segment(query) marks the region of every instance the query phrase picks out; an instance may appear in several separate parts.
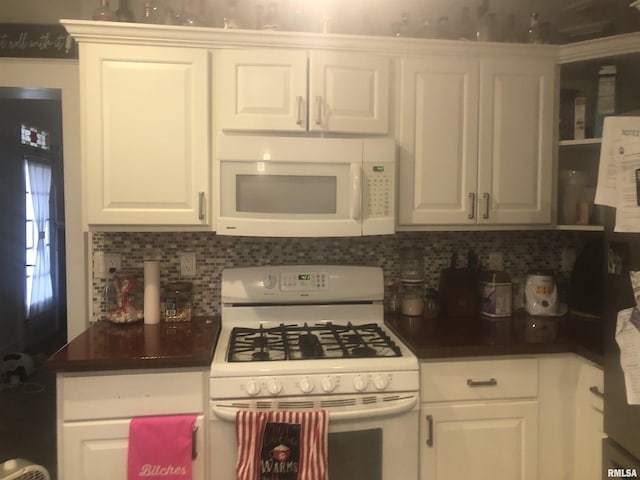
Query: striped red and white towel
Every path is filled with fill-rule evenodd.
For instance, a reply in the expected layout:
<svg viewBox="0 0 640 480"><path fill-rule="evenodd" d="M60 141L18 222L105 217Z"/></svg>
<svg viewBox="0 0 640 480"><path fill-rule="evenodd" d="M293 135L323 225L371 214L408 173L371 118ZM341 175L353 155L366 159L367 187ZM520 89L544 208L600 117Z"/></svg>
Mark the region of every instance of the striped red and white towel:
<svg viewBox="0 0 640 480"><path fill-rule="evenodd" d="M271 411L267 412L239 411L236 416L236 431L238 443L238 455L236 469L238 480L328 480L327 458L328 413L324 410L307 412L287 411Z"/></svg>

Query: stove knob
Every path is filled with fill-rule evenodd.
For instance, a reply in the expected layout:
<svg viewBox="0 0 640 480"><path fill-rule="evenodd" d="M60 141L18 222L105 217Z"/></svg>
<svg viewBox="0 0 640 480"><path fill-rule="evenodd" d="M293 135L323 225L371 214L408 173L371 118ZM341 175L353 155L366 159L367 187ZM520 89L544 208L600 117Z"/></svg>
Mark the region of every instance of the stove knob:
<svg viewBox="0 0 640 480"><path fill-rule="evenodd" d="M280 382L276 379L271 379L267 384L267 390L268 390L270 394L275 395L279 394L282 390L282 386Z"/></svg>
<svg viewBox="0 0 640 480"><path fill-rule="evenodd" d="M276 285L277 281L277 277L271 274L267 274L263 279L263 284L266 289L273 289Z"/></svg>
<svg viewBox="0 0 640 480"><path fill-rule="evenodd" d="M331 377L327 376L328 377L323 378L321 382L321 386L323 391L327 393L333 392L337 385L335 379Z"/></svg>
<svg viewBox="0 0 640 480"><path fill-rule="evenodd" d="M353 385L356 391L361 392L365 390L367 386L367 380L360 375L357 375L353 380Z"/></svg>
<svg viewBox="0 0 640 480"><path fill-rule="evenodd" d="M259 393L261 388L259 383L255 380L249 380L245 387L246 391L249 396L255 396Z"/></svg>
<svg viewBox="0 0 640 480"><path fill-rule="evenodd" d="M389 378L386 376L381 375L377 375L374 379L374 386L377 390L382 391L386 389L388 387L389 383Z"/></svg>
<svg viewBox="0 0 640 480"><path fill-rule="evenodd" d="M302 392L306 394L310 393L314 390L314 385L309 378L305 377L299 383L299 387Z"/></svg>

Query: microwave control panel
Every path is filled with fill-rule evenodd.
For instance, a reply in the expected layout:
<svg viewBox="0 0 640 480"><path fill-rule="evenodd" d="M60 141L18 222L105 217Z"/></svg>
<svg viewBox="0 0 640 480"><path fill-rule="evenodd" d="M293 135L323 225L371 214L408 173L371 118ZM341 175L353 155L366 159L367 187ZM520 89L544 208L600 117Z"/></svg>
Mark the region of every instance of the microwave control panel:
<svg viewBox="0 0 640 480"><path fill-rule="evenodd" d="M395 165L391 162L383 162L385 163L365 164L366 210L367 218L384 217L392 217L394 208L393 201L393 193L395 180L394 169Z"/></svg>

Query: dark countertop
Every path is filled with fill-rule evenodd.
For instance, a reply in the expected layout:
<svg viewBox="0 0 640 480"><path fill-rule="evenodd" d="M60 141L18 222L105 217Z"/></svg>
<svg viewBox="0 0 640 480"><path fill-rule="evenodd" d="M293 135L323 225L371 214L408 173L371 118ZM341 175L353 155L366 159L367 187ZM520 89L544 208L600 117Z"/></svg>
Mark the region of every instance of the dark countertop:
<svg viewBox="0 0 640 480"><path fill-rule="evenodd" d="M124 325L117 325L105 320L93 324L86 330L51 356L44 364L48 369L61 372L137 369L177 368L184 367L207 367L211 364L220 326L220 319L216 317L198 317L189 322L163 322L153 325L146 325L142 322Z"/></svg>
<svg viewBox="0 0 640 480"><path fill-rule="evenodd" d="M575 352L599 365L603 365L603 346L602 323L597 320L580 318L569 314L559 318L551 317L536 317L521 313L505 319L487 319L482 317L438 318L409 317L398 314L385 314L385 322L409 347L421 360L463 357L556 353Z"/></svg>

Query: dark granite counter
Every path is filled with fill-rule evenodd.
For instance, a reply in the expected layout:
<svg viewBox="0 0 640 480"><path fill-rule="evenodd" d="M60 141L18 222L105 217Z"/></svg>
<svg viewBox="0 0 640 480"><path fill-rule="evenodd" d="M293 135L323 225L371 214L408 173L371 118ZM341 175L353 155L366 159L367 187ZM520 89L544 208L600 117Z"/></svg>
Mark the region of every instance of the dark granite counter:
<svg viewBox="0 0 640 480"><path fill-rule="evenodd" d="M596 320L579 318L569 314L559 318L551 317L534 317L524 313L503 319L488 319L481 317L440 318L407 317L400 314L385 314L385 322L412 350L422 360L462 357L508 355L560 353L574 352L600 365L603 365L603 346L602 323Z"/></svg>
<svg viewBox="0 0 640 480"><path fill-rule="evenodd" d="M146 325L142 322L128 325L117 325L105 320L94 324L54 354L46 361L45 366L51 370L67 372L136 369L147 369L193 367L208 367L212 360L221 321L216 317L197 317L191 322L161 323L154 325Z"/></svg>

